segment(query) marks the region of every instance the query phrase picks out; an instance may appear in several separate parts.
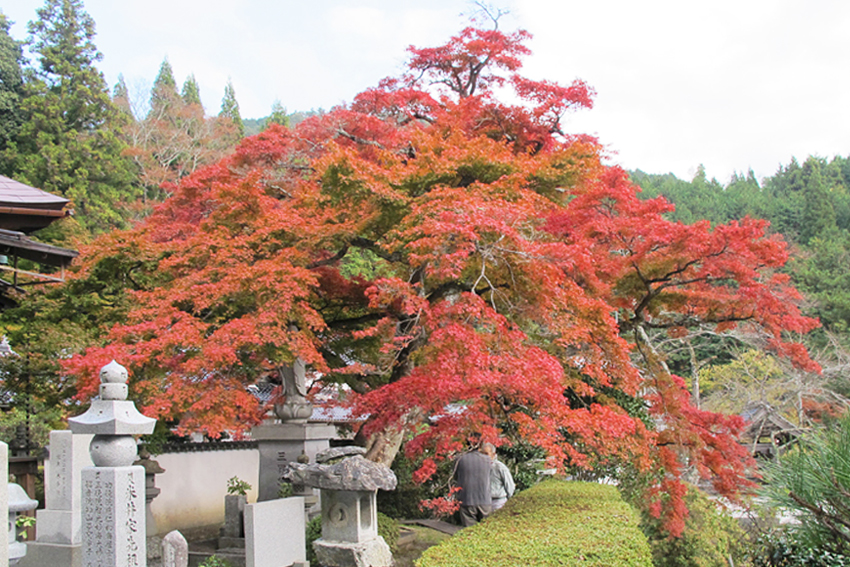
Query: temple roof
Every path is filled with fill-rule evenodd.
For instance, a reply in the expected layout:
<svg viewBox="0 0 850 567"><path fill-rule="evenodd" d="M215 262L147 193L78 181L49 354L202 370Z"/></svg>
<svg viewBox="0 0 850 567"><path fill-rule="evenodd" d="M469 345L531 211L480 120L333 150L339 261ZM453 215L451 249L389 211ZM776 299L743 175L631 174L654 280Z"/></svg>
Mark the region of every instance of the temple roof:
<svg viewBox="0 0 850 567"><path fill-rule="evenodd" d="M40 189L29 186L4 176L0 175L0 206L8 206L39 209L48 209L61 210L70 200L48 193Z"/></svg>
<svg viewBox="0 0 850 567"><path fill-rule="evenodd" d="M29 233L47 226L54 221L71 213L63 209L69 201L63 197L53 195L42 190L24 184L4 176L0 176L0 229L17 231Z"/></svg>

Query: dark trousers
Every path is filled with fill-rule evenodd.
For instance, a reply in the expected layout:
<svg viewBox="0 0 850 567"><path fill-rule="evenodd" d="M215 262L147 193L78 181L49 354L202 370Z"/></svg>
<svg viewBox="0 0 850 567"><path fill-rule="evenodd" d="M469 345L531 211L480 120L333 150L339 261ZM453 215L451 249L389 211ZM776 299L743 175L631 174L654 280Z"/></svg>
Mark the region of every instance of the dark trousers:
<svg viewBox="0 0 850 567"><path fill-rule="evenodd" d="M491 513L492 509L492 505L468 506L461 505L459 510L461 525L467 527L475 524Z"/></svg>

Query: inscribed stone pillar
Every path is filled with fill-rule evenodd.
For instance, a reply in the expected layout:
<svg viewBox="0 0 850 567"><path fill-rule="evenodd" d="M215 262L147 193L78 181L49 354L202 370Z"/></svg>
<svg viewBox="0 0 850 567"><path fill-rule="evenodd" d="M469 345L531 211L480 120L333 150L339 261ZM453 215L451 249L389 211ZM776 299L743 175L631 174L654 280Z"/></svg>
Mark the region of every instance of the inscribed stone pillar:
<svg viewBox="0 0 850 567"><path fill-rule="evenodd" d="M146 567L145 497L144 468L132 465L138 455L134 435L153 433L155 421L140 414L131 401L127 401L127 370L114 361L101 369L100 399L94 401L86 414L68 420L72 431L78 433L95 434L89 450L95 466L82 470L82 497L83 567Z"/></svg>
<svg viewBox="0 0 850 567"><path fill-rule="evenodd" d="M45 464L45 509L37 511L37 542L67 545L80 545L82 541L81 536L81 495L80 490L82 469L93 465L88 451L93 435L75 435L70 431L51 431L49 449L50 453L49 460Z"/></svg>
<svg viewBox="0 0 850 567"><path fill-rule="evenodd" d="M260 459L258 502L277 499L282 479L290 463L297 462L298 457L304 453L313 462L317 454L329 448L329 440L337 436L336 427L325 423L266 423L252 429L252 438L258 442Z"/></svg>

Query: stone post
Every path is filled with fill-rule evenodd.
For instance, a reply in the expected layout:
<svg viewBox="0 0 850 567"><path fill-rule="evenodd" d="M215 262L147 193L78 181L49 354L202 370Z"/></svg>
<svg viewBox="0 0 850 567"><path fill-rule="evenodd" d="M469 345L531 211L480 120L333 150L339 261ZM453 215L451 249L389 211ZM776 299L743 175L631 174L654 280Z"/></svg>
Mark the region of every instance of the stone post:
<svg viewBox="0 0 850 567"><path fill-rule="evenodd" d="M8 482L8 474L4 471L8 471L8 446L5 442L0 442L0 471L3 471L2 479L4 483ZM9 546L7 538L0 538L3 541L0 541L0 567L7 567L9 564ZM8 500L8 489L2 489L0 492L0 518L4 518L8 516L9 511Z"/></svg>
<svg viewBox="0 0 850 567"><path fill-rule="evenodd" d="M113 361L101 369L100 399L94 401L86 414L68 420L74 434L94 434L90 447L90 455L95 466L82 470L82 509L83 567L146 567L145 494L144 467L132 465L137 456L137 445L133 435L152 434L156 420L140 415L132 401L128 401L127 369Z"/></svg>
<svg viewBox="0 0 850 567"><path fill-rule="evenodd" d="M163 567L188 567L188 544L184 536L178 531L175 530L168 533L163 539L162 545L163 549L162 554L162 561Z"/></svg>
<svg viewBox="0 0 850 567"><path fill-rule="evenodd" d="M36 511L36 540L27 542L28 551L26 556L19 564L23 567L39 567L43 565L59 565L71 567L81 567L82 561L81 511L82 507L80 491L82 470L93 465L88 449L93 435L74 435L70 430L50 431L49 456L44 463L45 508Z"/></svg>
<svg viewBox="0 0 850 567"><path fill-rule="evenodd" d="M392 565L392 557L389 547L377 531L377 517L376 494L378 489L394 490L398 481L389 467L368 460L359 454L345 459L335 464L323 464L307 465L292 463L286 476L291 482L321 489L322 537L313 543L318 563L327 567L388 567Z"/></svg>
<svg viewBox="0 0 850 567"><path fill-rule="evenodd" d="M42 543L77 546L82 544L81 531L81 499L79 490L82 470L93 465L88 450L92 439L92 435L75 435L69 430L50 432L49 457L45 464L45 510L37 510L37 542Z"/></svg>

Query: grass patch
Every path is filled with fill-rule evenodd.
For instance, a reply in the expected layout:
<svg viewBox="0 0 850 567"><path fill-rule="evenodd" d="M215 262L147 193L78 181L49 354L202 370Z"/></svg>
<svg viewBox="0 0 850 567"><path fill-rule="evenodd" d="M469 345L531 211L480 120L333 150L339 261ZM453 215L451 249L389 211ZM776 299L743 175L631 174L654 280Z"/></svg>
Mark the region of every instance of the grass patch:
<svg viewBox="0 0 850 567"><path fill-rule="evenodd" d="M634 509L624 502L615 487L597 484L549 480L516 495L500 510L478 525L465 529L439 545L427 549L416 563L416 567L513 567L517 566L538 567L579 565L585 567L652 567L651 554L645 537L638 528L638 516Z"/></svg>

